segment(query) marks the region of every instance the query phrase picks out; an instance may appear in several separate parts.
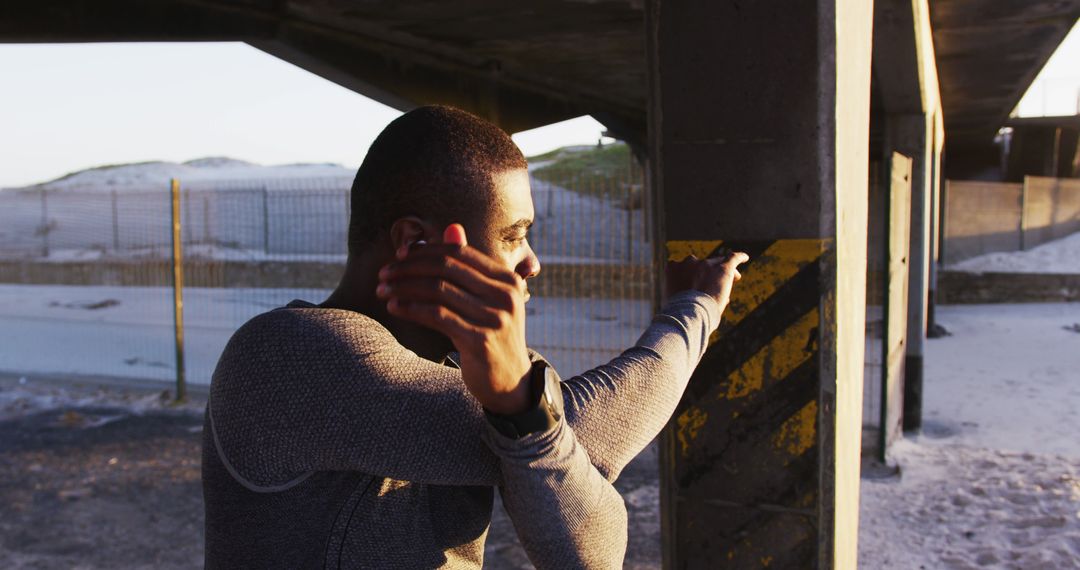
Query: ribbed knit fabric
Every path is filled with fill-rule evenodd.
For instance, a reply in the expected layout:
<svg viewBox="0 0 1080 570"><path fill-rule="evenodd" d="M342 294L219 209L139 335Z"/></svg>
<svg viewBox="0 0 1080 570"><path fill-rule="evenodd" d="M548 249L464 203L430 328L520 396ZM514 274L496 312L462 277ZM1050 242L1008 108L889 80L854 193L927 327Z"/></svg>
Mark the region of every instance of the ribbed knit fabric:
<svg viewBox="0 0 1080 570"><path fill-rule="evenodd" d="M206 515L206 568L478 568L481 564L496 485L529 557L538 568L620 568L626 547L626 511L612 483L624 466L654 438L671 415L720 318L718 304L708 295L691 291L675 295L634 346L609 363L561 382L565 419L550 431L514 440L499 435L487 422L478 403L465 389L458 369L423 359L400 344L380 323L362 314L297 302L255 317L234 333L213 375L203 440L203 480Z"/></svg>

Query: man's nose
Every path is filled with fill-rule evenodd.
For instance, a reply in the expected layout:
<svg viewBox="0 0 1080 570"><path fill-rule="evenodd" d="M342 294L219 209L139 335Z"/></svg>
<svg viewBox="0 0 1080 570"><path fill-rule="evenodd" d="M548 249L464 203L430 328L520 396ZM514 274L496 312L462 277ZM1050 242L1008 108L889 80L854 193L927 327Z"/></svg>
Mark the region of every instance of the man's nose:
<svg viewBox="0 0 1080 570"><path fill-rule="evenodd" d="M541 266L539 261L533 250L529 247L526 257L520 262L517 268L517 273L524 279L528 279L534 277L540 272Z"/></svg>

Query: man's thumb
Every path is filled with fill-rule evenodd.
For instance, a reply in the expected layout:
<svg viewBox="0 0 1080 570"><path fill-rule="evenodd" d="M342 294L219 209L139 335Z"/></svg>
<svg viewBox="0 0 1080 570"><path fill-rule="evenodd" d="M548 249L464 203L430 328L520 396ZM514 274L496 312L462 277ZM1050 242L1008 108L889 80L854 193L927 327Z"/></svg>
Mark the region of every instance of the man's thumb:
<svg viewBox="0 0 1080 570"><path fill-rule="evenodd" d="M464 247L468 244L464 227L460 224L456 223L452 223L444 230L443 241L447 244L457 244Z"/></svg>

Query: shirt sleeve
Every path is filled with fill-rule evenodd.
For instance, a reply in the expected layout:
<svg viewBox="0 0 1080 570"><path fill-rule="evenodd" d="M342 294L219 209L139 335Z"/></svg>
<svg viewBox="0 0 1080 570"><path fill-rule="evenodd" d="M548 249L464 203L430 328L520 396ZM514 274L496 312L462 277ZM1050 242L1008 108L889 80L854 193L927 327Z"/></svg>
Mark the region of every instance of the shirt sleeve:
<svg viewBox="0 0 1080 570"><path fill-rule="evenodd" d="M697 291L686 291L672 296L634 346L609 362L564 381L562 385L566 419L597 468L608 480L614 481L624 467L656 437L674 413L692 374L707 349L711 333L720 325L721 307L711 296Z"/></svg>
<svg viewBox="0 0 1080 570"><path fill-rule="evenodd" d="M478 402L465 389L458 369L431 362L404 348L384 329L367 317L346 311L323 309L280 309L257 317L242 327L229 342L214 373L207 410L218 454L236 479L251 490L283 490L315 471L350 470L419 483L457 485L499 485L501 460L483 441L489 427ZM719 306L703 293L688 292L674 296L634 346L611 362L560 384L565 404L565 422L599 474L610 481L659 432L671 414L719 319Z"/></svg>
<svg viewBox="0 0 1080 570"><path fill-rule="evenodd" d="M504 506L513 523L520 541L534 566L539 569L621 568L627 542L627 514L622 498L610 482L605 479L591 462L586 451L578 442L573 431L560 412L558 421L547 431L529 434L517 439L505 437L489 425L483 437L499 460L501 477L499 487ZM555 405L561 411L561 402Z"/></svg>

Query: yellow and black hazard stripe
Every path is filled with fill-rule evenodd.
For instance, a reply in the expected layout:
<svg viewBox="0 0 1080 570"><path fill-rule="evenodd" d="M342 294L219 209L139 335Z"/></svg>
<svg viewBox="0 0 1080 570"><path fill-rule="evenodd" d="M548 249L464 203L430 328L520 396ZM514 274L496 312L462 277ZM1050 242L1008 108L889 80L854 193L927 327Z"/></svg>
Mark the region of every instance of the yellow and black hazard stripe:
<svg viewBox="0 0 1080 570"><path fill-rule="evenodd" d="M669 259L679 260L690 254L705 257L723 249L748 252L752 260L740 268L743 277L733 290L732 299L676 414L674 471L679 487L686 489L717 475L726 480L733 469L746 475L747 470L776 469L788 474L762 473L761 484L778 489L785 487L778 479L806 470L809 477L817 462L806 453L816 445L819 362L818 331L821 324L821 264L830 242L819 238L745 242L703 241L668 241ZM788 503L812 501L814 495L801 492Z"/></svg>

